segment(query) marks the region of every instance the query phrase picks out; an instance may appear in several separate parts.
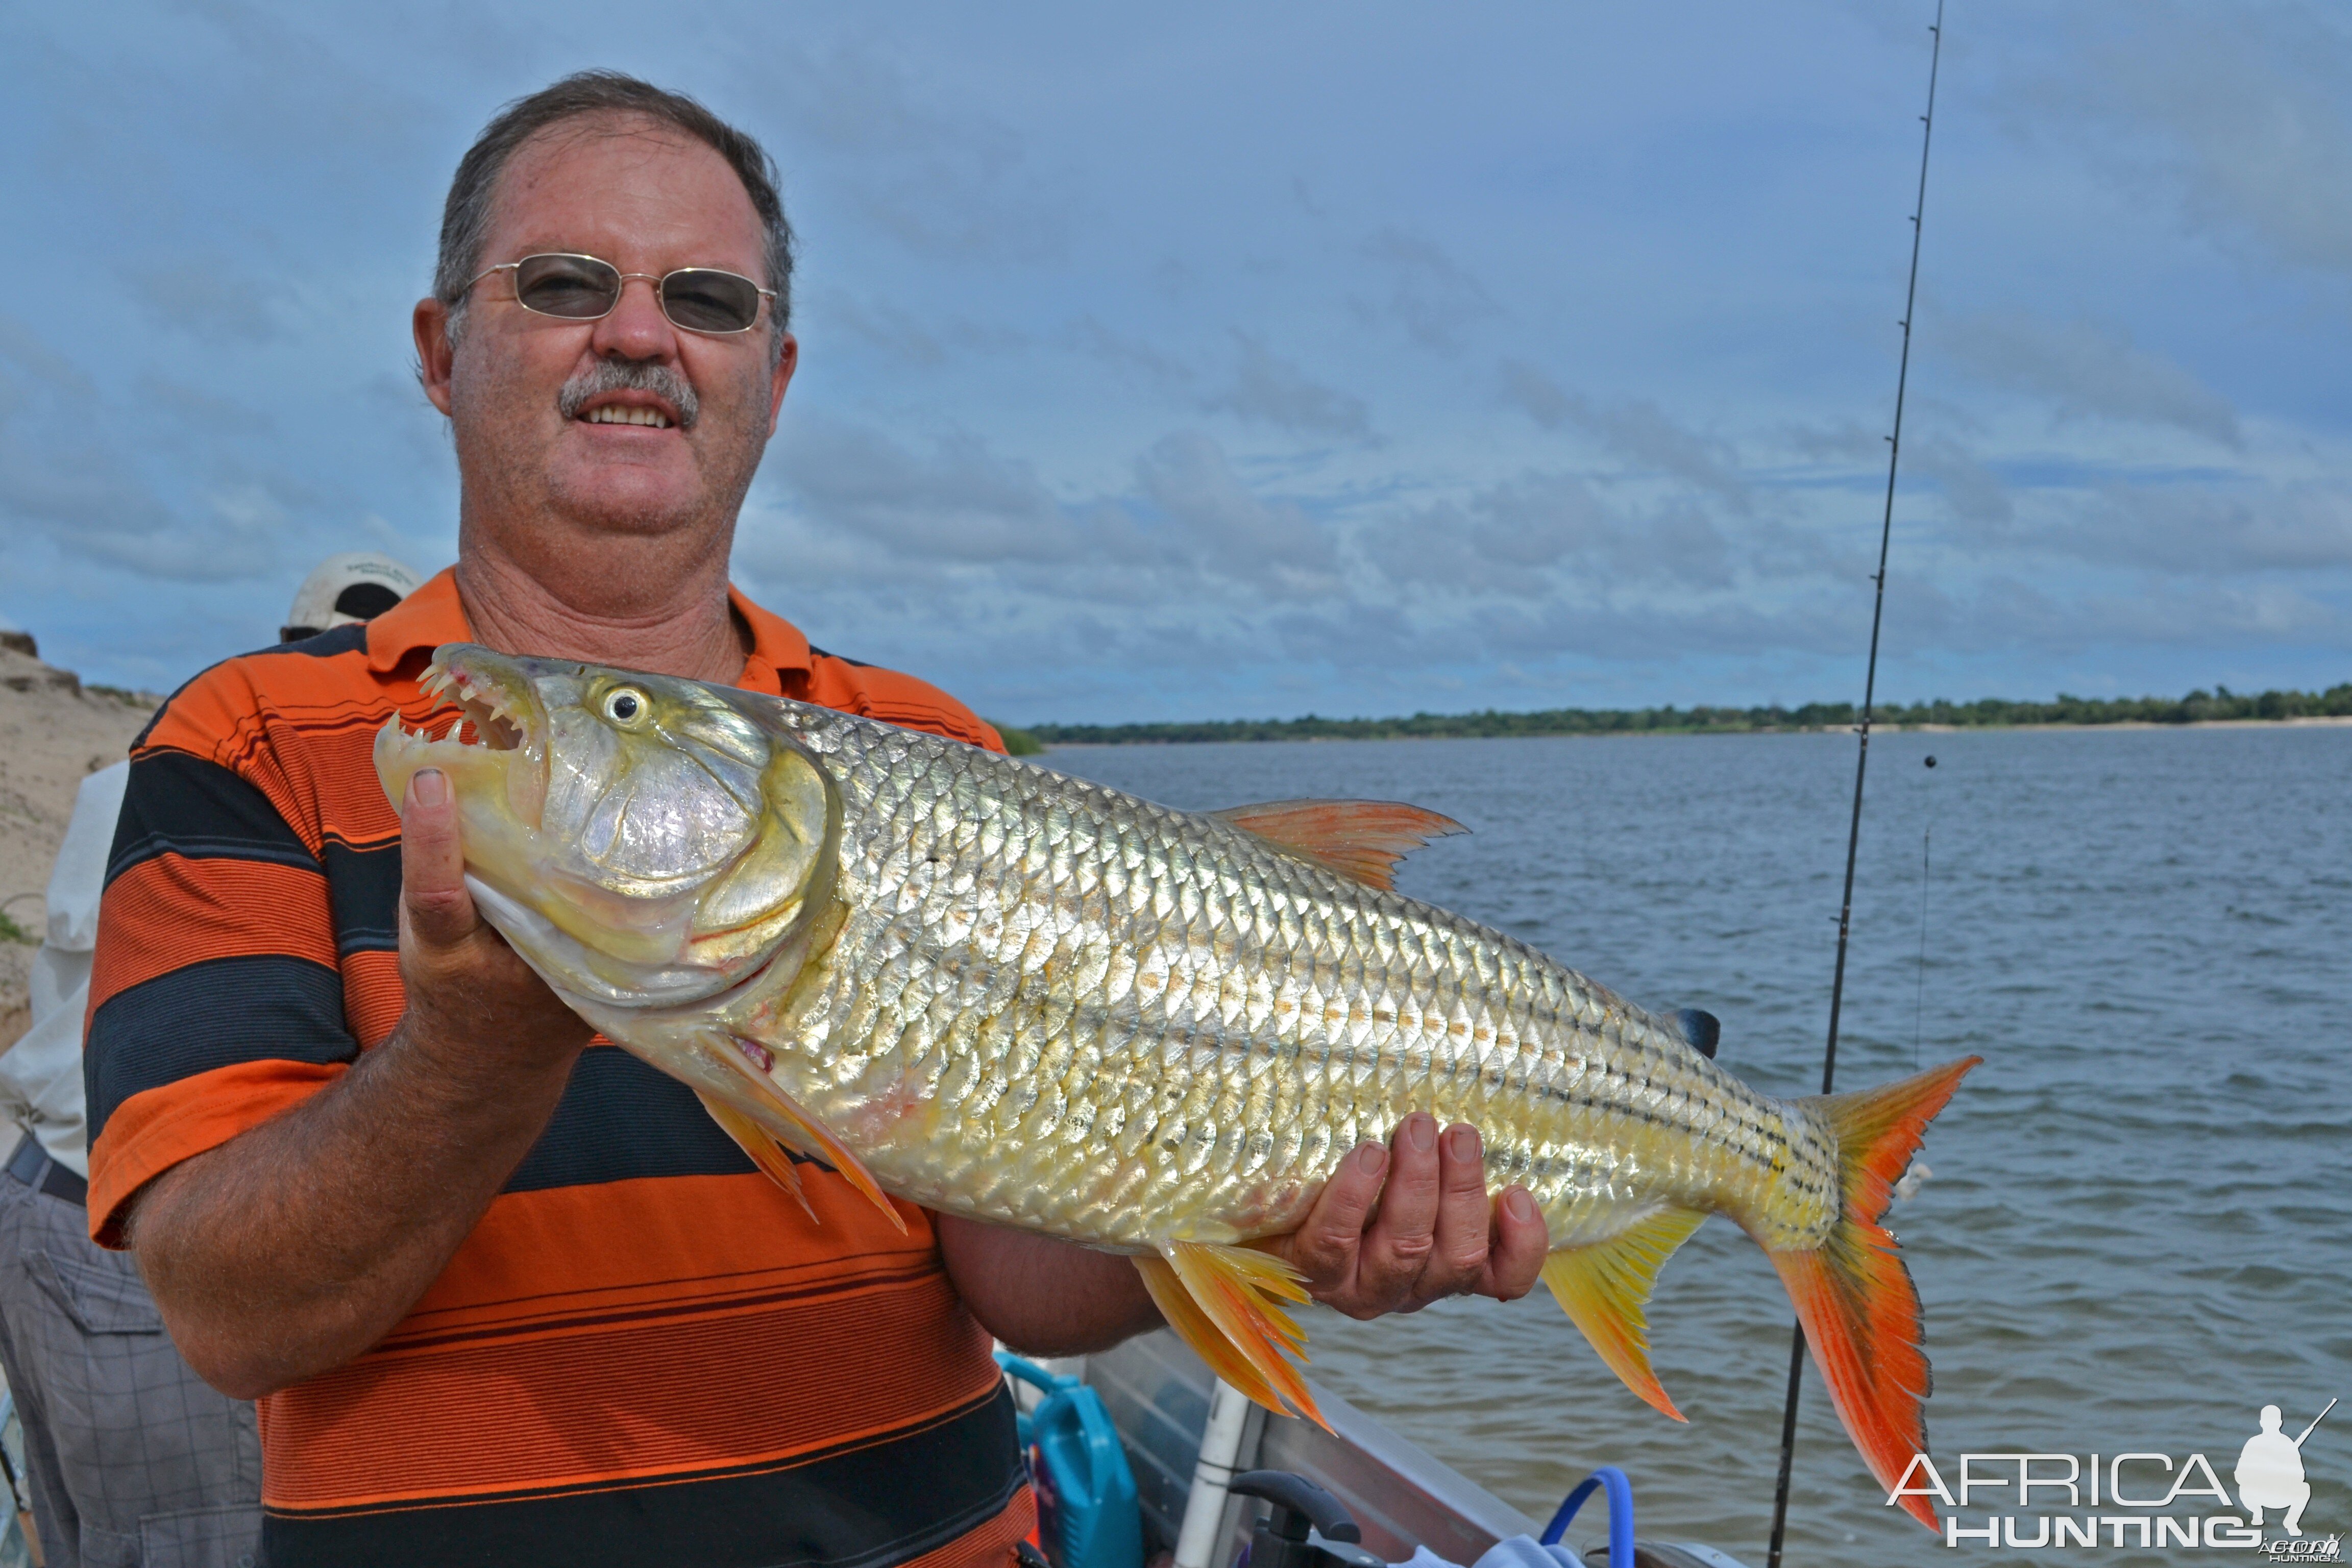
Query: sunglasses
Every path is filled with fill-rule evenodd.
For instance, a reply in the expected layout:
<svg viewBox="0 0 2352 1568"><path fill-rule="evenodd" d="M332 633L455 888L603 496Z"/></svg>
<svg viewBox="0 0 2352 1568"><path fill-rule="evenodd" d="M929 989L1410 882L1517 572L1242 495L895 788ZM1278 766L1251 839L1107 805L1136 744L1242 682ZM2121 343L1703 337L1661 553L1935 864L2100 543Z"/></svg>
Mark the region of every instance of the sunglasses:
<svg viewBox="0 0 2352 1568"><path fill-rule="evenodd" d="M775 293L736 273L708 268L681 268L663 275L624 273L606 261L584 254L537 254L488 268L467 283L467 289L496 272L512 272L516 302L532 312L569 321L595 321L609 315L618 305L625 281L634 277L652 281L664 316L677 328L704 334L723 335L745 332L756 325L762 299L774 300Z"/></svg>

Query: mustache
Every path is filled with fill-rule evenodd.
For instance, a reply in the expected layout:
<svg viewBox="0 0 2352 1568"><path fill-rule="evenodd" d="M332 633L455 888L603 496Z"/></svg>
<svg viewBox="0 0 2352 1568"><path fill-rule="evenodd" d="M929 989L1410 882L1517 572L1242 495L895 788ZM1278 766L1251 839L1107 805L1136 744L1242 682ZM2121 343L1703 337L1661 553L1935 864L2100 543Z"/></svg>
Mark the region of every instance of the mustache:
<svg viewBox="0 0 2352 1568"><path fill-rule="evenodd" d="M610 392L625 390L644 391L663 398L676 409L680 428L690 428L698 418L698 399L691 385L680 374L659 363L607 359L599 361L593 369L572 376L559 391L559 410L566 419L576 418L589 400Z"/></svg>

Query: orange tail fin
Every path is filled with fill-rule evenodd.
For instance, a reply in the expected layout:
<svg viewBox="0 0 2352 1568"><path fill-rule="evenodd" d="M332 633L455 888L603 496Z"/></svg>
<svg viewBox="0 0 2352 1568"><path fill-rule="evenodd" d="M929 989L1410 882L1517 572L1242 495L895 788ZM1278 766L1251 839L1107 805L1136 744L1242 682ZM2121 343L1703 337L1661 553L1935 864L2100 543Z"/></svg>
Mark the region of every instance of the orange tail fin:
<svg viewBox="0 0 2352 1568"><path fill-rule="evenodd" d="M1808 1343L1843 1423L1874 1478L1891 1493L1927 1441L1921 1403L1930 1391L1930 1370L1923 1351L1919 1299L1893 1235L1877 1223L1889 1205L1892 1187L1918 1147L1928 1122L1948 1102L1961 1079L1983 1058L1973 1057L1871 1090L1810 1099L1798 1102L1827 1121L1839 1144L1843 1210L1832 1237L1817 1250L1769 1252L1795 1305ZM1901 1499L1906 1510L1933 1531L1937 1521L1923 1498Z"/></svg>

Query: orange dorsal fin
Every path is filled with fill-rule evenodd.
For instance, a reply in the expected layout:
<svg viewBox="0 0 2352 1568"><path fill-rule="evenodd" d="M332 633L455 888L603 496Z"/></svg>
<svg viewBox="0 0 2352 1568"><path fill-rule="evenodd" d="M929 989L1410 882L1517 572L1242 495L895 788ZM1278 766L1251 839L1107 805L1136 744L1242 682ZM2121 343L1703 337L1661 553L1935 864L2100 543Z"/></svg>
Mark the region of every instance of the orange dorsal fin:
<svg viewBox="0 0 2352 1568"><path fill-rule="evenodd" d="M843 1144L819 1119L806 1110L729 1039L713 1046L710 1055L737 1070L781 1126L761 1128L779 1143L829 1164L857 1191L872 1201L903 1235L907 1230L906 1221L857 1156Z"/></svg>
<svg viewBox="0 0 2352 1568"><path fill-rule="evenodd" d="M1645 1307L1664 1263L1706 1217L1703 1211L1668 1207L1604 1242L1552 1253L1544 1265L1541 1278L1602 1360L1637 1396L1675 1421L1685 1420L1657 1380L1648 1360Z"/></svg>
<svg viewBox="0 0 2352 1568"><path fill-rule="evenodd" d="M1307 1300L1301 1276L1286 1261L1250 1247L1171 1240L1161 1245L1161 1257L1138 1257L1134 1260L1148 1289L1171 1327L1227 1383L1276 1415L1298 1414L1328 1429L1293 1358L1300 1359L1306 1337L1279 1302Z"/></svg>
<svg viewBox="0 0 2352 1568"><path fill-rule="evenodd" d="M766 1135L749 1116L697 1090L697 1097L713 1120L737 1143L758 1168L793 1196L814 1222L821 1223L804 1191L797 1169L785 1151Z"/></svg>
<svg viewBox="0 0 2352 1568"><path fill-rule="evenodd" d="M1392 889L1393 866L1403 857L1433 838L1469 831L1460 824L1436 812L1398 802L1297 799L1227 808L1211 815L1337 874L1384 891Z"/></svg>

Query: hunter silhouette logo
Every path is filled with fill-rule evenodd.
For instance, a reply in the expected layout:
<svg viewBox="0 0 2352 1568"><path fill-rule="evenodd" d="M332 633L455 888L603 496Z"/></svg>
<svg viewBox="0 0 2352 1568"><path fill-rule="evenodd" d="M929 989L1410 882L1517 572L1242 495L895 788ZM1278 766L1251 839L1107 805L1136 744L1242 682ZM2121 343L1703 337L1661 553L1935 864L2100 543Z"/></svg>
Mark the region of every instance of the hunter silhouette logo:
<svg viewBox="0 0 2352 1568"><path fill-rule="evenodd" d="M2235 1498L2205 1454L2193 1453L2179 1460L2165 1453L1965 1453L1948 1486L1931 1457L1918 1453L1885 1500L1893 1507L1907 1497L1931 1498L1941 1506L1941 1532L1948 1549L1979 1543L1996 1549L2198 1547L2257 1551L2274 1563L2338 1563L2342 1557L2338 1535L2305 1535L2302 1518L2314 1490L2305 1469L2305 1444L2338 1402L2332 1398L2299 1434L2288 1435L2279 1405L2263 1405L2231 1471ZM1989 1490L1998 1499L1997 1511L1972 1518ZM2281 1534L2264 1540L2265 1514L2273 1510Z"/></svg>
<svg viewBox="0 0 2352 1568"><path fill-rule="evenodd" d="M2244 1444L2234 1474L2242 1503L2249 1516L2249 1524L2260 1527L2265 1508L2285 1509L2282 1525L2290 1537L2301 1536L2300 1520L2312 1491L2304 1469L2301 1446L2337 1402L2334 1399L2299 1436L2289 1439L2282 1430L2282 1413L2278 1405L2264 1405L2259 1415L2260 1431Z"/></svg>

